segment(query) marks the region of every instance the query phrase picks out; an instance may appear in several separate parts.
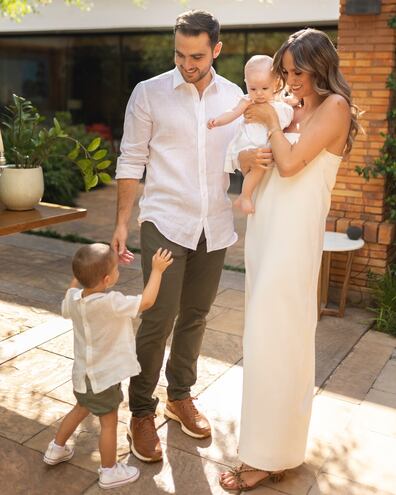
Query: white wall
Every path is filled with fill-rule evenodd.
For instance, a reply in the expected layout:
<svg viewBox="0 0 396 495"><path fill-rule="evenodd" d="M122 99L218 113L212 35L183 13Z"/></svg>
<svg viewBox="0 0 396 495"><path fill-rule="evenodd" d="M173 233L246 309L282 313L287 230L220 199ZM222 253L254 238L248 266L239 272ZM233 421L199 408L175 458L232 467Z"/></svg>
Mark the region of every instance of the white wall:
<svg viewBox="0 0 396 495"><path fill-rule="evenodd" d="M146 6L142 8L135 6L131 0L93 0L94 6L90 12L83 12L73 7L67 7L62 0L53 0L53 4L47 7L42 8L39 14L33 14L24 18L21 23L15 23L3 18L0 19L0 33L64 31L91 30L126 30L156 28L171 28L178 14L190 8L209 10L218 18L223 26L285 26L289 24L302 24L306 25L321 24L337 24L339 9L339 0L204 0L191 0L182 4L177 0L146 0Z"/></svg>

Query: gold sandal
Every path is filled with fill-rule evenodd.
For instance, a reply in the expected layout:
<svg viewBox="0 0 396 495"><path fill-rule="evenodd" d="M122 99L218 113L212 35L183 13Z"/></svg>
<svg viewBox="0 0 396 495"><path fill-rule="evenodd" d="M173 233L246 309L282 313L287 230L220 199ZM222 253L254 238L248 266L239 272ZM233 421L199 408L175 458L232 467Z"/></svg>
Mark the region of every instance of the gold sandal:
<svg viewBox="0 0 396 495"><path fill-rule="evenodd" d="M229 472L233 474L237 485L235 488L230 488L222 482L220 478L219 482L222 488L228 491L239 491L244 492L252 490L259 486L263 485L270 481L270 482L275 483L280 482L284 477L286 471L268 471L247 467L243 464L233 467ZM257 481L257 482L252 485L249 485L242 479L241 475L248 472L260 472L267 473L266 477Z"/></svg>

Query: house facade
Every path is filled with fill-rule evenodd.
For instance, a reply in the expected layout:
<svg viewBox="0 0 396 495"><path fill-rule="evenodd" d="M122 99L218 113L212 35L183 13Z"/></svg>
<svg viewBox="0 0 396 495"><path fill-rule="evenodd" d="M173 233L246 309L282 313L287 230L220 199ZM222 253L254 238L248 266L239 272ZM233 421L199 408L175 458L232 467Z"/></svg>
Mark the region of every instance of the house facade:
<svg viewBox="0 0 396 495"><path fill-rule="evenodd" d="M378 158L384 139L382 134L389 132L388 113L394 103L394 94L386 83L390 74L395 72L396 32L387 22L396 14L396 0L369 1L343 0L307 0L296 2L292 0L194 0L187 2L175 0L146 0L140 8L130 0L97 0L90 13L66 6L62 0L54 0L53 4L42 9L41 13L27 17L19 24L0 18L0 105L6 104L13 92L30 98L45 115L61 110L71 112L74 121L109 129L115 142L121 138L125 105L134 86L139 82L173 67L173 23L178 14L189 8L210 10L221 20L224 47L215 67L218 72L243 87L243 65L249 57L257 53L273 54L290 33L307 26L317 27L327 32L337 45L343 73L351 86L354 101L364 113L360 120L365 132L358 136L352 152L341 164L332 198L332 205L326 229L344 232L350 224L362 227L365 246L356 256L352 269L351 290L360 299L367 291L367 274L369 270L382 274L394 257L395 224L388 221L386 202L386 182L380 177L366 181L357 175L355 166L365 166ZM334 287L341 287L345 269L345 255L341 253L332 257L331 282Z"/></svg>

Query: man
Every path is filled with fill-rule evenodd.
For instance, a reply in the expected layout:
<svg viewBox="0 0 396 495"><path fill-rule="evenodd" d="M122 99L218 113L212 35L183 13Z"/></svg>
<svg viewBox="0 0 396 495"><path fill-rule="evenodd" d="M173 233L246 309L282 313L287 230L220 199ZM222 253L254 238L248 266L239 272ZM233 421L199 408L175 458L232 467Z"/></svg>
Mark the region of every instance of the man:
<svg viewBox="0 0 396 495"><path fill-rule="evenodd" d="M143 276L146 283L150 274L152 256L159 247L171 250L175 261L164 275L158 299L153 308L144 312L136 337L137 353L142 370L140 375L131 379L129 401L132 417L128 435L132 452L142 461L153 462L162 460L162 452L154 421L158 400L152 396L158 381L167 339L171 332L177 315L170 353L166 368L168 398L165 412L168 417L179 422L183 431L194 438L203 438L211 435L209 421L195 408L189 390L196 381L197 363L205 327L205 319L216 296L226 249L236 241L230 201L227 196L229 181L223 170L226 147L234 135L235 124L208 131L207 124L209 119L235 106L242 94L239 87L216 74L211 65L219 55L223 44L219 40L219 23L210 13L202 11L190 11L178 16L175 27L175 69L140 83L135 87L126 110L124 133L117 167L118 201L117 221L112 244L122 260L129 261L130 255L125 246L131 212L139 182L146 168L145 188L140 203L141 244Z"/></svg>

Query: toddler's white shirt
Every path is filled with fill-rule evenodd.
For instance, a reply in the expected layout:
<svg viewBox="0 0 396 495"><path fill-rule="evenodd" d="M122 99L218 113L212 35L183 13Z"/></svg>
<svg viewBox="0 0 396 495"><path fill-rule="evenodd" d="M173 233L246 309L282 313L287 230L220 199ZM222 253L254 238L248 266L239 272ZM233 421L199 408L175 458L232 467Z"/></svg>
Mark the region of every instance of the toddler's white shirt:
<svg viewBox="0 0 396 495"><path fill-rule="evenodd" d="M72 288L67 291L62 304L62 317L72 319L74 336L74 361L72 375L73 388L77 392L86 393L85 375L89 378L94 393L98 393L104 390L126 378L139 374L141 369L137 359L132 321L137 316L142 296L127 296L114 290L108 293L96 293L82 298L82 289Z"/></svg>

